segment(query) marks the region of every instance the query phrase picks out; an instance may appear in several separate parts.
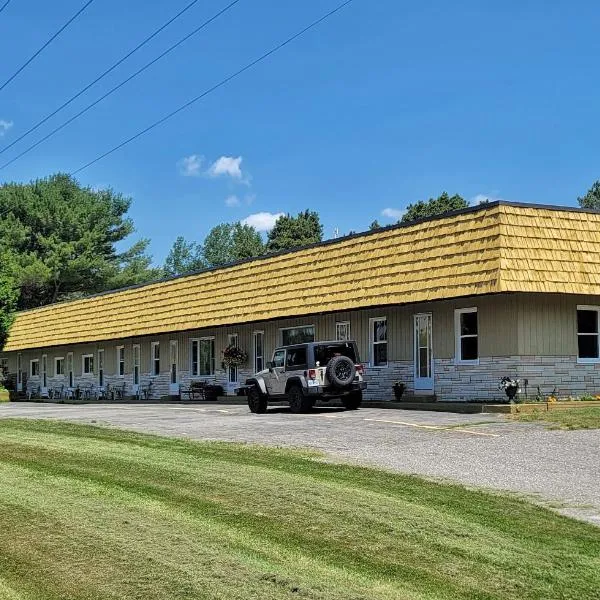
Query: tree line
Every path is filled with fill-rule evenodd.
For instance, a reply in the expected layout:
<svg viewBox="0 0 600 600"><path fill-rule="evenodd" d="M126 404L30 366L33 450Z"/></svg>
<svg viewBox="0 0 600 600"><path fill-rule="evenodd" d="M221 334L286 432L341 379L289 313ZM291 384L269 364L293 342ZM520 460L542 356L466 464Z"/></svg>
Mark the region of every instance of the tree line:
<svg viewBox="0 0 600 600"><path fill-rule="evenodd" d="M111 189L98 190L82 186L69 175L58 174L25 184L9 183L0 186L0 349L4 342L14 311L34 308L58 301L80 298L95 293L156 280L166 276L177 275L320 242L323 238L323 227L316 212L306 210L295 216L287 214L278 219L265 240L254 227L240 222L220 224L212 228L202 242L177 238L162 266L154 266L148 253L149 239L142 239L122 249L127 239L135 230L132 219L128 215L132 200ZM405 223L467 207L469 203L457 194L451 196L445 192L438 197L409 204L399 222ZM589 209L600 209L600 181L596 181L585 196L578 198L579 206ZM381 227L375 220L369 229Z"/></svg>

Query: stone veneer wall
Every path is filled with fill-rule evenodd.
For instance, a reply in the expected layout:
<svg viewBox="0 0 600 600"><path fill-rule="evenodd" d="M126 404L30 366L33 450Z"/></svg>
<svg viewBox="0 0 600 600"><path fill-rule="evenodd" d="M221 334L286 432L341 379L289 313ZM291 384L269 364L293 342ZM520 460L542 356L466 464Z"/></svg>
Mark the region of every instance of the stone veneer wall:
<svg viewBox="0 0 600 600"><path fill-rule="evenodd" d="M577 364L577 356L510 356L481 358L478 365L455 365L453 359L434 359L434 370L435 394L438 401L467 401L471 400L506 401L506 396L498 387L500 379L506 375L521 380L519 394L522 399L535 398L539 386L541 394L546 397L554 392L560 397L590 395L600 394L600 363L586 364ZM395 381L403 381L407 386L407 396L414 394L414 367L412 361L391 362L388 367L379 369L367 368L366 379L368 387L364 397L368 400L394 400L392 386Z"/></svg>

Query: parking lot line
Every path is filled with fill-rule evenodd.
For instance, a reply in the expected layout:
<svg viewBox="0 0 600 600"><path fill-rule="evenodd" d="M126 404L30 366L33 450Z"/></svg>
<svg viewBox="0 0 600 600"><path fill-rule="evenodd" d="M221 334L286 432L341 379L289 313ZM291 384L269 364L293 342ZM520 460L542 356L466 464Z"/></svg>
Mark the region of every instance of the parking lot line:
<svg viewBox="0 0 600 600"><path fill-rule="evenodd" d="M379 419L366 419L364 421L379 422L425 429L446 431L463 433L467 434L492 437L501 437L497 434L483 432L460 428L455 426L451 427L437 426L418 424L400 421Z"/></svg>

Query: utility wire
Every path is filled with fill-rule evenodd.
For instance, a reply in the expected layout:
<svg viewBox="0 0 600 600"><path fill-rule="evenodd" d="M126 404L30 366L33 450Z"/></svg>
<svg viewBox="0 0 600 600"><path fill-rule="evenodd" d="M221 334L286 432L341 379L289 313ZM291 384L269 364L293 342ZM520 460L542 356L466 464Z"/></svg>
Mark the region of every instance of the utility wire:
<svg viewBox="0 0 600 600"><path fill-rule="evenodd" d="M7 7L11 0L6 0L6 1L0 8L0 12L1 14L6 7Z"/></svg>
<svg viewBox="0 0 600 600"><path fill-rule="evenodd" d="M234 0L194 30L174 44L154 59L142 67L137 71L114 87L43 137L10 160L0 166L1 171L31 151L50 138L97 105L105 99L167 55L191 37L195 35L219 17L236 5L241 0ZM0 152L0 154L9 147L8 146Z"/></svg>
<svg viewBox="0 0 600 600"><path fill-rule="evenodd" d="M191 8L200 0L193 0L168 21L141 42L134 48L106 70L95 79L70 98L55 110L46 116L19 137L0 150L1 154L35 131L42 125L65 108L119 66L125 61L149 42L161 32Z"/></svg>
<svg viewBox="0 0 600 600"><path fill-rule="evenodd" d="M74 175L84 170L145 134L194 104L214 91L218 89L265 60L309 31L350 4L354 0L347 0L295 34L232 74L183 105L121 143L69 174Z"/></svg>
<svg viewBox="0 0 600 600"><path fill-rule="evenodd" d="M59 30L40 48L12 75L0 87L0 92L18 75L49 45L89 6L94 0L88 0ZM3 8L7 5L5 4Z"/></svg>

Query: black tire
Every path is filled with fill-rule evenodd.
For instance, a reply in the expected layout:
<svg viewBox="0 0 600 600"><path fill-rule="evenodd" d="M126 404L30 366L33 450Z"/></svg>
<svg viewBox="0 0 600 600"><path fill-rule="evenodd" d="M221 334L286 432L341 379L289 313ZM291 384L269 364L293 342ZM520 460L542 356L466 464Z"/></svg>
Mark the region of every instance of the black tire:
<svg viewBox="0 0 600 600"><path fill-rule="evenodd" d="M256 386L250 387L247 392L247 399L249 408L252 413L260 414L265 413L267 409L268 401L266 397L262 394Z"/></svg>
<svg viewBox="0 0 600 600"><path fill-rule="evenodd" d="M345 356L336 356L330 360L327 366L326 374L330 383L335 386L341 388L349 386L354 380L356 373L356 368L353 361L349 358Z"/></svg>
<svg viewBox="0 0 600 600"><path fill-rule="evenodd" d="M297 385L292 385L288 391L288 400L292 413L305 413L311 411L313 404L312 399L304 395L301 387Z"/></svg>
<svg viewBox="0 0 600 600"><path fill-rule="evenodd" d="M346 410L356 410L361 406L362 402L362 391L359 390L342 397L342 402Z"/></svg>

